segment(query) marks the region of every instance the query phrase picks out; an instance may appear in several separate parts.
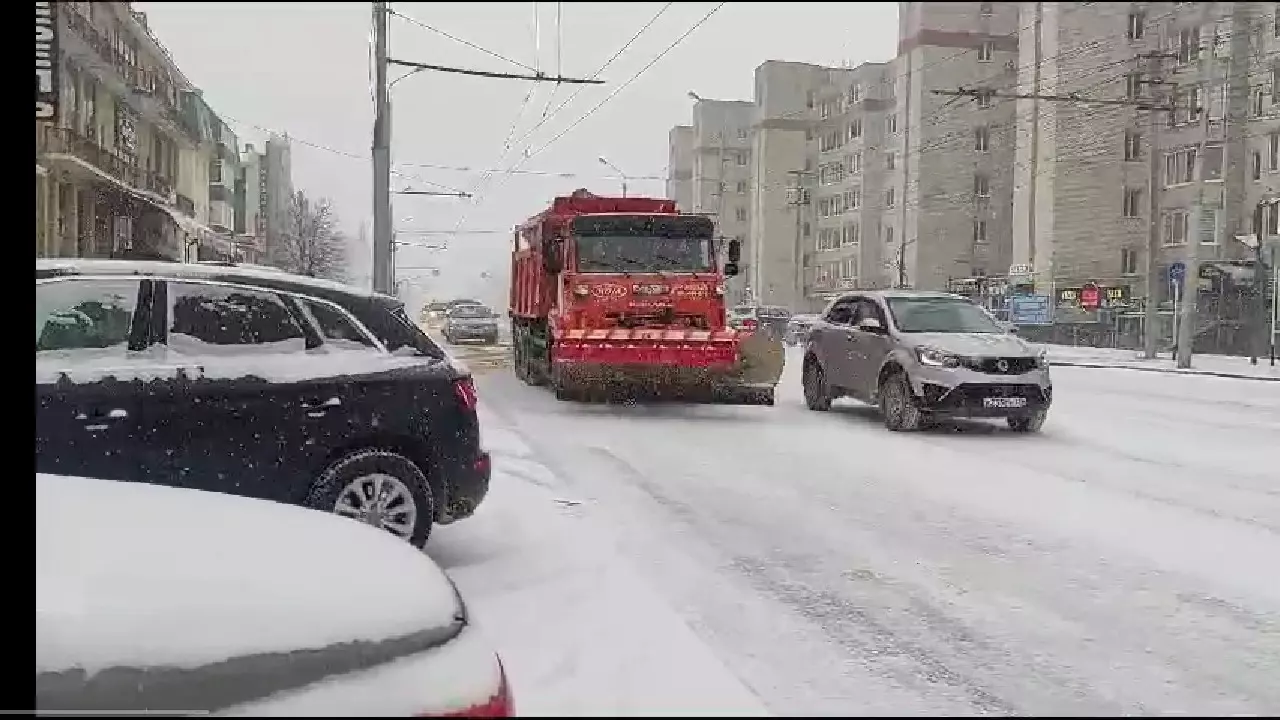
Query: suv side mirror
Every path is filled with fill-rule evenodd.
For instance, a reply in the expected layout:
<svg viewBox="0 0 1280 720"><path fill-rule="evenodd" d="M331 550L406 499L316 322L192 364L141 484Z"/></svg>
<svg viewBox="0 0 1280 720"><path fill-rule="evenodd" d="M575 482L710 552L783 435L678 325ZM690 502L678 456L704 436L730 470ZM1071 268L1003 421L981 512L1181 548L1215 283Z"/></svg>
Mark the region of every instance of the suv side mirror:
<svg viewBox="0 0 1280 720"><path fill-rule="evenodd" d="M883 332L884 328L878 319L869 317L861 319L857 324L856 328L861 331L878 334Z"/></svg>
<svg viewBox="0 0 1280 720"><path fill-rule="evenodd" d="M726 253L727 262L736 265L740 261L741 253L741 242L735 238L729 240Z"/></svg>

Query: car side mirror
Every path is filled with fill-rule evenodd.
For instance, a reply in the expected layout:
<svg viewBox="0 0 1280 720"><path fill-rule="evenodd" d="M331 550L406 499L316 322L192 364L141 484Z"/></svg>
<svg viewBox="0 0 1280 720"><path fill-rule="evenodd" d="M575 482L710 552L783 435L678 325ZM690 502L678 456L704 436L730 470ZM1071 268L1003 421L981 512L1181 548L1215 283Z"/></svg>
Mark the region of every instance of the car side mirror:
<svg viewBox="0 0 1280 720"><path fill-rule="evenodd" d="M727 262L736 265L740 261L741 255L741 242L735 238L729 240L726 252Z"/></svg>
<svg viewBox="0 0 1280 720"><path fill-rule="evenodd" d="M874 318L863 318L857 323L856 328L861 331L878 334L883 332L884 328L878 319Z"/></svg>
<svg viewBox="0 0 1280 720"><path fill-rule="evenodd" d="M727 261L724 266L724 276L731 277L738 275L740 271L738 263L734 261Z"/></svg>

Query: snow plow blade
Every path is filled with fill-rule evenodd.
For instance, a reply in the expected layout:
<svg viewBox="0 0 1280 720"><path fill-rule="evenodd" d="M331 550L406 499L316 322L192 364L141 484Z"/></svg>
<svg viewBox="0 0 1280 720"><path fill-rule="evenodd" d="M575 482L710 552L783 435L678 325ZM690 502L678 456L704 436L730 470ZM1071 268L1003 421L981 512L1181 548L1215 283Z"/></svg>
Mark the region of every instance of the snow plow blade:
<svg viewBox="0 0 1280 720"><path fill-rule="evenodd" d="M616 329L593 331L572 331L556 341L551 385L560 399L627 398L643 397L688 402L772 405L774 388L781 374L783 348L777 341L734 330L712 332L695 330Z"/></svg>

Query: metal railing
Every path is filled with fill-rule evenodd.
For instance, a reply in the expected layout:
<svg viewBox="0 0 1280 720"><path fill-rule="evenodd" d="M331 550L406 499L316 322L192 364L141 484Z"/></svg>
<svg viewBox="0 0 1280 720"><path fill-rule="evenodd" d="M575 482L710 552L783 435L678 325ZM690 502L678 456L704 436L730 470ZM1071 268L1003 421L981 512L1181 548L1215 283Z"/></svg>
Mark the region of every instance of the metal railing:
<svg viewBox="0 0 1280 720"><path fill-rule="evenodd" d="M166 199L170 197L173 189L172 181L160 174L142 167L133 160L103 147L93 140L83 136L71 128L46 126L37 131L44 133L43 141L36 144L46 152L69 154L82 160L131 187L151 191Z"/></svg>

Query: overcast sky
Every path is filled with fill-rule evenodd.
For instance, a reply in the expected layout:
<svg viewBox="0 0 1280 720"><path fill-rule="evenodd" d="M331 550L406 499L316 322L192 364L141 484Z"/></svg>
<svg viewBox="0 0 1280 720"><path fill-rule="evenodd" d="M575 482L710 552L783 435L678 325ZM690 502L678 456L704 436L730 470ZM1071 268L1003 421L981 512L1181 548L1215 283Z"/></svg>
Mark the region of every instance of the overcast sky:
<svg viewBox="0 0 1280 720"><path fill-rule="evenodd" d="M471 294L501 304L506 285L479 277L485 271L504 277L509 228L545 205L551 197L583 186L601 193L617 192L619 184L597 158L603 155L631 176L664 176L669 127L690 121L689 90L709 99L752 99L753 69L770 58L833 65L887 60L895 50L897 3L729 2L673 50L559 140L549 143L670 45L718 3L676 2L600 76L607 84L585 89L558 112L551 112L575 91L574 87L421 72L393 86L393 164L406 175L393 179L393 189L432 189L434 183L475 193L473 201L395 197L397 230L462 228L499 233L460 235L443 252L403 247L397 257L403 277L421 274L410 267L440 266L440 278L430 278L431 292L442 295ZM351 233L371 218L369 151L372 115L370 46L371 4L366 2L262 3L208 2L136 2L189 79L203 90L208 103L234 127L243 142L260 142L266 128L292 136L294 185L313 195L330 197ZM589 78L667 3L639 2L572 2L561 5L560 32L556 32L557 2L395 2L392 10L541 71ZM389 19L391 57L422 62L504 72L526 71L394 15ZM512 168L525 149L533 153L520 169L576 174L572 177L506 174L481 175L478 170ZM662 195L662 180L631 180L632 192ZM527 139L502 152L514 122L514 140L541 123ZM366 247L353 260L357 276L368 272ZM415 164L472 168L466 172L419 167Z"/></svg>

